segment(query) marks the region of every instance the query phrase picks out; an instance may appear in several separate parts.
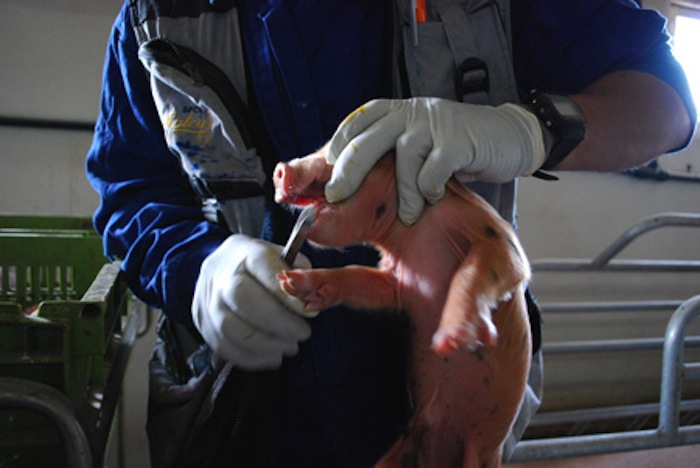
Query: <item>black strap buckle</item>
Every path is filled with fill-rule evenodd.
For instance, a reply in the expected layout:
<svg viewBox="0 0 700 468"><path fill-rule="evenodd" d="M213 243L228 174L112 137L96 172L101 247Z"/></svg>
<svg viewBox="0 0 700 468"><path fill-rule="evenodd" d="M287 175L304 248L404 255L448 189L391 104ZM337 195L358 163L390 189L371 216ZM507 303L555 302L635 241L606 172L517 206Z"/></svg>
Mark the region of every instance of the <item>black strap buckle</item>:
<svg viewBox="0 0 700 468"><path fill-rule="evenodd" d="M465 95L481 92L488 94L490 90L490 79L488 67L485 61L475 57L471 57L464 60L457 68L455 72L455 90L457 99L463 102Z"/></svg>

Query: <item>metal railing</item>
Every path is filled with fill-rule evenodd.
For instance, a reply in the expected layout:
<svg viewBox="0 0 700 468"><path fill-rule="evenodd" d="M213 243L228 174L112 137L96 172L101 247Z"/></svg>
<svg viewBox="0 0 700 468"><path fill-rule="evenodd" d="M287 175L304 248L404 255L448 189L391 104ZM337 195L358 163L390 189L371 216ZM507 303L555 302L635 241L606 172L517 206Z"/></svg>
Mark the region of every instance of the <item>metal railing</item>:
<svg viewBox="0 0 700 468"><path fill-rule="evenodd" d="M659 423L656 429L523 440L518 445L510 461L517 462L601 454L700 443L700 425L680 426L680 411L700 411L700 400L681 401L680 389L683 378L700 378L700 363L685 364L683 360L685 346L700 346L700 336L687 336L689 326L700 314L700 295L687 300L613 301L594 301L542 303L543 314L566 314L584 312L636 312L675 311L668 323L665 336L654 338L630 338L607 340L564 341L543 343L543 355L628 351L663 349L660 403L557 411L535 415L530 427L540 427L570 422L585 422L627 417L659 417ZM700 213L663 213L644 220L630 228L592 260L559 259L536 261L532 263L533 272L613 272L700 273L700 260L617 260L617 255L635 240L649 231L669 227L700 227Z"/></svg>
<svg viewBox="0 0 700 468"><path fill-rule="evenodd" d="M700 425L680 426L680 412L683 406L681 399L681 386L683 378L700 378L700 363L684 363L684 344L688 327L700 314L700 296L695 296L682 304L673 315L667 327L664 343L660 402L658 407L659 415L659 423L656 429L542 439L524 440L518 444L510 461L515 462L593 455L700 443ZM685 402L691 406L694 402ZM611 413L606 408L605 413Z"/></svg>

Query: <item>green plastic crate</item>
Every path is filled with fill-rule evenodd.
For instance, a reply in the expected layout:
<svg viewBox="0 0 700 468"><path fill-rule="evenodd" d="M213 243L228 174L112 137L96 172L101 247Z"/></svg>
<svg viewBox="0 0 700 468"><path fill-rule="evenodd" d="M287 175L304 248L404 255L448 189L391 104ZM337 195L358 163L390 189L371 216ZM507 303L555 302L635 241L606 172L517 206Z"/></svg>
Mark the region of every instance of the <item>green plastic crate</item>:
<svg viewBox="0 0 700 468"><path fill-rule="evenodd" d="M92 387L103 385L108 372L110 345L113 336L120 331L122 316L126 313L127 291L119 272L118 264L109 263L102 253L101 238L94 232L89 218L37 216L0 216L0 376L22 378L40 382L60 390L79 406L88 398L88 390Z"/></svg>
<svg viewBox="0 0 700 468"><path fill-rule="evenodd" d="M9 382L38 382L34 388L55 389L66 396L70 405L69 426L79 425L89 440L89 450L96 466L101 466L113 426L113 420L128 354L135 333L134 316L127 316L130 297L118 262L110 262L103 256L101 238L94 232L90 219L81 217L51 216L0 216L0 375L9 389ZM74 451L68 450L55 425L48 420L45 413L10 405L0 409L0 466L11 468L42 466L69 467ZM41 390L42 398L50 393Z"/></svg>

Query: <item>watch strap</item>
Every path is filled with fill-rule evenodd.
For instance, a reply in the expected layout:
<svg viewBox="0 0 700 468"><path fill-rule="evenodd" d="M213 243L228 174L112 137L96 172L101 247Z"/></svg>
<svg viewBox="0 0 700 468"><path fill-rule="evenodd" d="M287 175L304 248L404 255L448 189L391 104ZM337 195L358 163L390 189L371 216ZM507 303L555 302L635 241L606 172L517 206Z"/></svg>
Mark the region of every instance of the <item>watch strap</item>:
<svg viewBox="0 0 700 468"><path fill-rule="evenodd" d="M574 148L585 138L586 130L586 120L579 106L570 98L566 96L542 93L536 93L531 96L528 102L529 107L539 120L543 128L551 132L555 140L540 170L549 170L556 166L571 153Z"/></svg>

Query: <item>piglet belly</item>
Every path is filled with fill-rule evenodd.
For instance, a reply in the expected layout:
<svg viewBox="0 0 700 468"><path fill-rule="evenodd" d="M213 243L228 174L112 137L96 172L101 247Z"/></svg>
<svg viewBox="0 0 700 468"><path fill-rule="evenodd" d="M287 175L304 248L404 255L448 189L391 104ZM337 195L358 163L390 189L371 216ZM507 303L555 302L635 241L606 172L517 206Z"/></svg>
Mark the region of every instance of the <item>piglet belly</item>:
<svg viewBox="0 0 700 468"><path fill-rule="evenodd" d="M507 436L523 395L529 366L530 333L522 295L516 295L510 301L502 303L493 315L495 325L499 330L499 341L495 347L483 346L458 350L443 358L431 349L432 336L440 320L442 310L440 301L429 302L415 297L407 311L413 329L411 353L412 394L414 410L403 437L399 439L378 465L386 467L401 466L442 467L499 466L501 445Z"/></svg>

